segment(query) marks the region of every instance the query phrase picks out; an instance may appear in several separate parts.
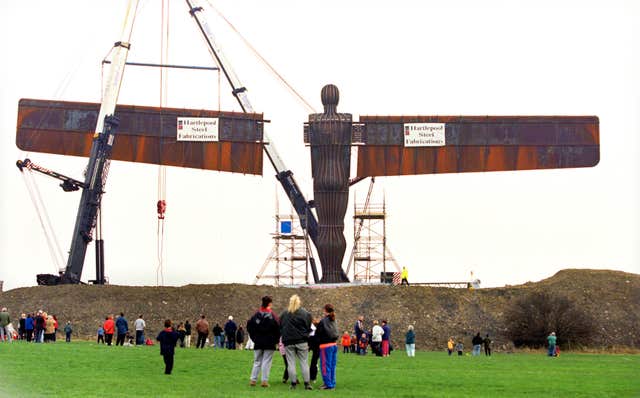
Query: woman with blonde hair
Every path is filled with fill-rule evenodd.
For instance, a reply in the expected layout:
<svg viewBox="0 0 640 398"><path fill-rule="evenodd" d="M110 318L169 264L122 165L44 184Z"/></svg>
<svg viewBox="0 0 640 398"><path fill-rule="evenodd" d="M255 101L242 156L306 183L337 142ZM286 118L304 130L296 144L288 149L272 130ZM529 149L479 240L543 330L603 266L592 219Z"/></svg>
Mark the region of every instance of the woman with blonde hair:
<svg viewBox="0 0 640 398"><path fill-rule="evenodd" d="M301 301L298 295L293 294L290 298L288 308L281 316L280 330L283 344L285 347L285 353L289 375L289 379L291 383L291 389L295 389L298 382L296 374L296 357L300 365L301 371L305 389L311 390L309 366L307 361L309 348L308 343L309 336L311 329L311 322L312 318L310 313L301 307Z"/></svg>

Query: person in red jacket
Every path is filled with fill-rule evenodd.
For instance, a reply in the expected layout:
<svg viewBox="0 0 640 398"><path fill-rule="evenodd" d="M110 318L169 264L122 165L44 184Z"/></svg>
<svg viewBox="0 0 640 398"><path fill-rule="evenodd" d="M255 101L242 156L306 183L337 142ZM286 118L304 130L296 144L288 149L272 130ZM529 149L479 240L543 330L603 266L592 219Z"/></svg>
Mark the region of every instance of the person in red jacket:
<svg viewBox="0 0 640 398"><path fill-rule="evenodd" d="M351 338L348 332L346 330L342 336L342 340L341 344L343 348L343 353L349 353L350 349L351 342Z"/></svg>
<svg viewBox="0 0 640 398"><path fill-rule="evenodd" d="M115 323L113 319L113 315L108 315L110 316L107 316L105 321L103 325L103 327L105 335L105 341L108 346L112 346L112 341L115 330Z"/></svg>

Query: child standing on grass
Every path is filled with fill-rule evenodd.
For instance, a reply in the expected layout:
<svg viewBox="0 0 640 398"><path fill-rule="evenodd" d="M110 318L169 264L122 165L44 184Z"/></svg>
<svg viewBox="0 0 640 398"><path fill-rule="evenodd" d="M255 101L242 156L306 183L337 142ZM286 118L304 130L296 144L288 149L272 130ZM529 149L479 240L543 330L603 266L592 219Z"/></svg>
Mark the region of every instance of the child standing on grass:
<svg viewBox="0 0 640 398"><path fill-rule="evenodd" d="M463 354L463 343L460 341L456 344L455 348L458 354L458 356L462 356Z"/></svg>
<svg viewBox="0 0 640 398"><path fill-rule="evenodd" d="M351 338L348 332L346 330L342 336L342 341L343 353L349 353L349 351L351 343Z"/></svg>
<svg viewBox="0 0 640 398"><path fill-rule="evenodd" d="M359 340L358 345L358 354L361 355L366 355L367 351L367 347L369 343L367 336L367 334L363 332Z"/></svg>
<svg viewBox="0 0 640 398"><path fill-rule="evenodd" d="M100 344L102 341L103 345L105 343L104 336L104 328L101 326L100 325L97 331L97 344Z"/></svg>
<svg viewBox="0 0 640 398"><path fill-rule="evenodd" d="M163 357L165 365L165 371L164 373L168 375L171 374L173 368L174 360L175 347L178 340L178 333L171 328L172 322L168 318L164 323L165 329L158 334L157 339L160 343L160 353Z"/></svg>
<svg viewBox="0 0 640 398"><path fill-rule="evenodd" d="M68 321L65 326L64 329L66 339L64 340L68 343L71 342L72 327L70 321Z"/></svg>

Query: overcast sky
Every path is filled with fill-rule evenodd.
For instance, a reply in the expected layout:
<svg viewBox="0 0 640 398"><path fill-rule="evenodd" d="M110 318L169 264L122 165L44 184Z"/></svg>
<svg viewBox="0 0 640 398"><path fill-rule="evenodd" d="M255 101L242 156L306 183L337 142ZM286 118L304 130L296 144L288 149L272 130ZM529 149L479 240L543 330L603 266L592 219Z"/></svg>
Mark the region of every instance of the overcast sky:
<svg viewBox="0 0 640 398"><path fill-rule="evenodd" d="M595 168L534 171L429 175L377 178L373 201L381 202L384 194L387 207L387 244L400 265L408 266L411 282L468 281L471 270L485 287L541 280L564 268L593 268L640 272L640 73L640 6L634 1L391 1L221 1L213 3L317 111L321 112L320 89L329 82L338 85L341 95L338 111L361 115L592 115L600 117L601 162ZM36 163L81 180L87 159L19 151L15 144L18 99L29 98L100 102L101 61L119 38L126 0L106 1L4 1L0 3L0 33L3 55L0 65L0 275L5 290L35 284L35 274L56 272L38 217L15 161L28 156ZM271 165L265 160L264 177L175 168L167 169L166 255L163 269L165 285L196 283L252 283L272 248L277 191L282 214L291 211L277 185ZM103 223L107 276L113 285L156 285L158 166L113 161L103 199ZM309 151L303 144L303 125L310 112L278 82L217 17L208 22L220 30L219 42L229 57L255 109L272 122L266 126L286 165L292 170L308 200L312 198ZM219 90L216 72L170 71L167 107L218 109L219 94L222 110L240 110L224 82ZM170 1L169 63L212 66L214 64L182 0ZM63 192L52 178L34 176L63 252L68 251L80 194ZM138 10L129 61L160 62L160 1L142 1ZM159 105L159 71L132 67L126 69L119 104ZM365 180L354 187L344 228L347 241L353 241L353 192L363 201L369 183ZM94 279L94 244L88 250L82 280Z"/></svg>

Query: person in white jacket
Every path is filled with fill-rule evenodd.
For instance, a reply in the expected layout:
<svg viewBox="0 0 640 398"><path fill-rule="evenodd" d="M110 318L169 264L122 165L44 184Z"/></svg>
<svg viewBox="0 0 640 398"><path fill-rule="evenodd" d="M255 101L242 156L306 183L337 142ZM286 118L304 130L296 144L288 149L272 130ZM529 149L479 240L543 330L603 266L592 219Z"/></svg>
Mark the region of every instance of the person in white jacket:
<svg viewBox="0 0 640 398"><path fill-rule="evenodd" d="M382 341L382 337L384 333L384 331L377 320L373 320L373 324L371 342L372 351L374 352L376 356L382 356L381 345Z"/></svg>

